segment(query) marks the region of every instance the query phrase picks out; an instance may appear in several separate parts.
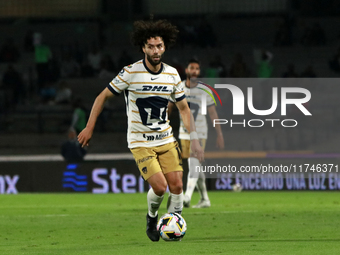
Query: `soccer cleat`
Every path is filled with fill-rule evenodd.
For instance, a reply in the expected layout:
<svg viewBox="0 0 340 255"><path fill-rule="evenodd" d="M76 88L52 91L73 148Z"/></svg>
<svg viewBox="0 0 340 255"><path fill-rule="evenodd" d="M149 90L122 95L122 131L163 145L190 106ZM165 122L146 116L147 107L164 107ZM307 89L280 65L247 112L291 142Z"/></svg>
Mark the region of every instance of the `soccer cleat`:
<svg viewBox="0 0 340 255"><path fill-rule="evenodd" d="M157 230L158 215L155 217L150 217L149 214L147 214L146 219L147 220L147 224L146 231L147 235L151 241L159 241L160 237L160 235L158 231Z"/></svg>
<svg viewBox="0 0 340 255"><path fill-rule="evenodd" d="M183 201L183 206L186 208L190 208L190 200L189 202L185 201Z"/></svg>
<svg viewBox="0 0 340 255"><path fill-rule="evenodd" d="M184 196L183 203L183 205L185 208L189 208L190 206L190 198L189 200L187 196Z"/></svg>
<svg viewBox="0 0 340 255"><path fill-rule="evenodd" d="M202 199L198 202L199 203L192 207L193 208L207 208L211 206L211 204L209 200L202 200Z"/></svg>

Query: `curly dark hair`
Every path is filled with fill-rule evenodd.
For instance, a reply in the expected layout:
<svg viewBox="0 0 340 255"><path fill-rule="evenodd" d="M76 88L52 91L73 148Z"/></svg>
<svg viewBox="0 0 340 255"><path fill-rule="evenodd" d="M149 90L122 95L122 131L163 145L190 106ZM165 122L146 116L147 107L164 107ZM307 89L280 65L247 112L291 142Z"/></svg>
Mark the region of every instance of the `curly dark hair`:
<svg viewBox="0 0 340 255"><path fill-rule="evenodd" d="M200 65L200 64L199 60L195 58L191 58L187 63L187 67L188 66L193 63L195 63L199 65Z"/></svg>
<svg viewBox="0 0 340 255"><path fill-rule="evenodd" d="M133 44L140 47L141 52L142 48L146 44L148 39L159 36L163 39L164 44L166 48L170 48L171 46L175 44L178 32L179 32L176 26L172 25L171 23L166 20L160 20L156 21L150 20L148 21L140 20L134 22L134 29L131 36Z"/></svg>

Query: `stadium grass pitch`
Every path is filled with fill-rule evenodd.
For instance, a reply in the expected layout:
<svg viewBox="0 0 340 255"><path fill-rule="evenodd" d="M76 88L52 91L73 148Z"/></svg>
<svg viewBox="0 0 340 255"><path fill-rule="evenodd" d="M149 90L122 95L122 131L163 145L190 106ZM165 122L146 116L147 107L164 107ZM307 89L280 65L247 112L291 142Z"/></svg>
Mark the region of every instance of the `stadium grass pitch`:
<svg viewBox="0 0 340 255"><path fill-rule="evenodd" d="M104 195L82 194L27 194L0 196L0 255L28 254L41 255L52 254L75 255L98 254L102 255L111 254L226 254L338 254L340 247L339 229L340 225L340 205L338 192L309 192L210 192L211 208L197 209L190 208L183 211L188 227L187 233L181 242L166 242L162 240L156 243L151 242L145 234L146 194L110 194ZM166 200L165 198L159 213L165 213ZM198 202L198 194L194 192L192 203Z"/></svg>

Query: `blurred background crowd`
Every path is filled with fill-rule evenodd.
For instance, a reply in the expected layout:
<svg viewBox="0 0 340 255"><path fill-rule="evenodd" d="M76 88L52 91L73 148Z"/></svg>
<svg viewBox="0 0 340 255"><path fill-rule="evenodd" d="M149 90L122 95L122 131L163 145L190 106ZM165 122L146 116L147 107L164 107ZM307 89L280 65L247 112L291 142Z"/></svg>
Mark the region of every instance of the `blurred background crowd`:
<svg viewBox="0 0 340 255"><path fill-rule="evenodd" d="M42 153L59 151L60 141L71 128L75 130L80 129L88 115L91 106L96 96L120 70L124 66L144 57L130 42L133 21L140 19L148 19L151 15L156 19L165 18L176 24L180 32L177 43L174 48L165 53L164 62L176 67L182 79L185 79L185 65L190 58L197 58L201 63L201 77L266 78L290 78L305 77L337 78L340 73L340 2L333 0L278 0L233 0L229 1L217 0L212 1L200 0L171 1L139 0L118 1L112 0L63 0L45 1L43 7L38 0L26 1L15 0L11 1L0 1L0 60L0 150L1 154L22 153ZM98 138L92 151L103 152L126 151L125 141L126 123L123 97L106 104L97 126ZM285 149L276 144L261 140L260 145L254 146L254 142L236 144L227 139L226 149L242 150L263 149ZM328 136L330 130L326 130L324 134L313 136L313 143L302 142L290 148L305 149L318 144ZM111 140L111 145L101 146L108 134ZM334 115L333 122L339 117Z"/></svg>

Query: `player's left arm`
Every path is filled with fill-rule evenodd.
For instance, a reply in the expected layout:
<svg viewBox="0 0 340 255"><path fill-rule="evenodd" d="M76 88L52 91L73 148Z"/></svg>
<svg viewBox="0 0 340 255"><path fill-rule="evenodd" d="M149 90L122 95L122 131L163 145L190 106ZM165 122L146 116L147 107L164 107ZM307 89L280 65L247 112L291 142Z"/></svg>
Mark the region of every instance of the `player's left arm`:
<svg viewBox="0 0 340 255"><path fill-rule="evenodd" d="M182 118L183 124L190 134L191 140L191 148L193 153L195 157L197 157L200 162L204 161L204 152L202 148L199 143L196 131L195 123L194 118L191 112L186 99L185 98L175 103L177 107Z"/></svg>
<svg viewBox="0 0 340 255"><path fill-rule="evenodd" d="M219 125L215 125L215 129L217 134L216 145L217 148L222 150L223 148L224 150L224 139L223 134L221 130L221 126ZM214 123L214 119L219 119L218 114L217 114L215 105L212 105L208 107L208 111L210 118L212 122L213 123Z"/></svg>
<svg viewBox="0 0 340 255"><path fill-rule="evenodd" d="M175 103L174 103L170 101L169 100L168 106L167 110L168 108L168 116L170 116L172 112L174 107L175 107Z"/></svg>

